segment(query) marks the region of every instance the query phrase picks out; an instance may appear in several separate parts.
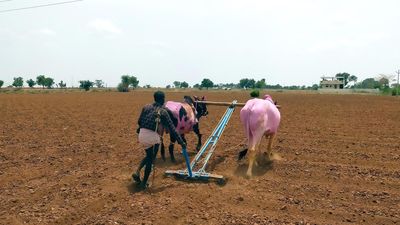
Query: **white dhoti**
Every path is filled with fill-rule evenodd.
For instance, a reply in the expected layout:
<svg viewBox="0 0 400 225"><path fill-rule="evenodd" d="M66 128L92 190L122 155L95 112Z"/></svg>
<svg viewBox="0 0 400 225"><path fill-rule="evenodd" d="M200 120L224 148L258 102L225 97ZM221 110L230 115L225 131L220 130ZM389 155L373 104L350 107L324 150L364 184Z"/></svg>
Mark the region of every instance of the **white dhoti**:
<svg viewBox="0 0 400 225"><path fill-rule="evenodd" d="M138 139L139 143L143 145L146 149L147 148L154 146L155 144L159 144L161 143L161 139L159 134L156 132L155 131L144 128L140 128Z"/></svg>

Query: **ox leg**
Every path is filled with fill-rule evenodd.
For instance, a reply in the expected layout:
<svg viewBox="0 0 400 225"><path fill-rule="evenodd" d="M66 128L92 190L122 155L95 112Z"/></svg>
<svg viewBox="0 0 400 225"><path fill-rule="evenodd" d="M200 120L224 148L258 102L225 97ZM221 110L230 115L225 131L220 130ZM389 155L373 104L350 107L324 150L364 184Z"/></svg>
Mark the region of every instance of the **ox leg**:
<svg viewBox="0 0 400 225"><path fill-rule="evenodd" d="M267 153L268 159L271 159L272 157L272 148L273 142L276 136L276 134L271 134L265 137L268 139Z"/></svg>
<svg viewBox="0 0 400 225"><path fill-rule="evenodd" d="M260 153L260 147L259 149L260 143L261 142L257 143L255 153L255 161L254 162L255 166L258 166L259 165L258 161Z"/></svg>
<svg viewBox="0 0 400 225"><path fill-rule="evenodd" d="M174 145L176 141L176 140L172 135L171 133L170 138L169 152L171 161L171 162L175 163L176 161L174 155Z"/></svg>
<svg viewBox="0 0 400 225"><path fill-rule="evenodd" d="M252 177L252 170L253 166L256 156L256 151L255 147L251 147L253 148L249 149L249 162L248 169L246 174L248 178Z"/></svg>
<svg viewBox="0 0 400 225"><path fill-rule="evenodd" d="M199 125L197 122L193 127L193 131L194 131L198 138L198 142L196 148L197 153L200 149L202 145L202 134L200 134Z"/></svg>

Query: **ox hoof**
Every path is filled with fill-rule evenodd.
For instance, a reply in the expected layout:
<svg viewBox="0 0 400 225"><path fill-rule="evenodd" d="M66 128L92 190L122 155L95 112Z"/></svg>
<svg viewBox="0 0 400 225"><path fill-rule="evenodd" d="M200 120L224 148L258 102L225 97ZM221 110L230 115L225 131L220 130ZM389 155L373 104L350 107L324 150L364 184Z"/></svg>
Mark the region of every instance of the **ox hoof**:
<svg viewBox="0 0 400 225"><path fill-rule="evenodd" d="M252 173L246 173L245 178L247 179L251 179L252 177Z"/></svg>

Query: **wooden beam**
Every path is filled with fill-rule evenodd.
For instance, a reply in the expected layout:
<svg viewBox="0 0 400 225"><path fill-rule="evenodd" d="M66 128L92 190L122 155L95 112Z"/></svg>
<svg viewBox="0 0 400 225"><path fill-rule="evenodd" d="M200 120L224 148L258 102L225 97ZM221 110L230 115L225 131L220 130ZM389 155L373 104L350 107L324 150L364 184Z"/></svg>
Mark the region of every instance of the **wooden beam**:
<svg viewBox="0 0 400 225"><path fill-rule="evenodd" d="M223 106L230 106L233 104L229 102L221 102L205 101L195 101L198 103L204 103L208 105ZM237 103L234 105L241 107L245 106L245 103ZM277 108L280 109L281 109L281 106L280 105L276 105Z"/></svg>
<svg viewBox="0 0 400 225"><path fill-rule="evenodd" d="M232 105L232 102L221 102L205 101L195 101L198 103L204 103L208 105L224 106L228 106ZM237 103L234 105L242 107L246 104L244 103Z"/></svg>

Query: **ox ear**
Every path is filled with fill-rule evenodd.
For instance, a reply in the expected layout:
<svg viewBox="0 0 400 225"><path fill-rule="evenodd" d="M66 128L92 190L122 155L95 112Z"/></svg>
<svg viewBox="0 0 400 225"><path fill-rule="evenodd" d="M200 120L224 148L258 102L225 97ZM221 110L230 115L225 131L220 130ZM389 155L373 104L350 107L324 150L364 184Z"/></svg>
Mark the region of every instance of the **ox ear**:
<svg viewBox="0 0 400 225"><path fill-rule="evenodd" d="M205 100L205 96L202 96L202 100L204 101Z"/></svg>
<svg viewBox="0 0 400 225"><path fill-rule="evenodd" d="M198 97L197 96L193 96L194 100L197 101L198 99Z"/></svg>

